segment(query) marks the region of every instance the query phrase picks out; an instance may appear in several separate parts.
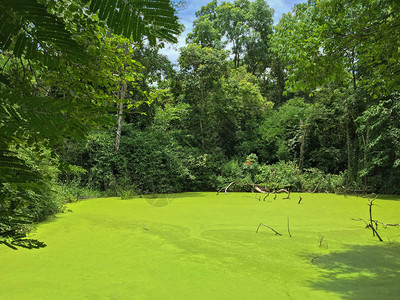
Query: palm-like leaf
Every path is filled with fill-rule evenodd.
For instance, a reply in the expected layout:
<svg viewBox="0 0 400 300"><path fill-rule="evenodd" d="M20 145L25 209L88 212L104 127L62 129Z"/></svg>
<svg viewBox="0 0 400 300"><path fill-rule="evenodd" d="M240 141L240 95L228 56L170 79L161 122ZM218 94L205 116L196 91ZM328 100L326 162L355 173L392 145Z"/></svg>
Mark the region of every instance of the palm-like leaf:
<svg viewBox="0 0 400 300"><path fill-rule="evenodd" d="M84 50L77 42L72 39L71 33L66 30L63 21L55 16L47 12L46 7L35 0L1 0L0 5L0 43L0 49L5 50L13 47L13 54L17 57L21 57L23 53L28 59L38 59L50 65L55 63L54 58L56 51L60 51L71 59L80 62L85 61L85 54Z"/></svg>
<svg viewBox="0 0 400 300"><path fill-rule="evenodd" d="M55 59L57 52L65 55L71 60L78 62L84 62L86 58L85 50L73 38L71 32L65 29L65 25L62 19L48 12L47 7L36 0L1 0L0 5L0 50L13 49L13 53L17 58L25 54L26 58L37 59L44 62L48 65L53 65L57 63ZM90 3L89 8L92 13L98 13L99 18L107 23L108 27L112 29L115 33L123 35L136 41L140 41L142 37L146 36L151 44L155 44L157 39L173 42L177 41L176 36L180 31L180 26L170 0L92 0L83 2L81 9L85 10L84 5Z"/></svg>
<svg viewBox="0 0 400 300"><path fill-rule="evenodd" d="M105 20L110 28L114 30L116 34L121 34L127 37L132 37L134 41L139 41L142 36L147 36L150 42L154 44L157 38L171 42L177 42L176 35L180 34L180 27L170 0L91 0L90 7L94 13L98 12L100 19Z"/></svg>

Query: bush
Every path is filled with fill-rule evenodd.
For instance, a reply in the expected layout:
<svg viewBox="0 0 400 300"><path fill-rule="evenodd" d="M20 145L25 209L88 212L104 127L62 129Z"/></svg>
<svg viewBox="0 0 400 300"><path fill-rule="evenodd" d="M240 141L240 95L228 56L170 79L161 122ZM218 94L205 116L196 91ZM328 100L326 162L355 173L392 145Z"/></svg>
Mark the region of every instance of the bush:
<svg viewBox="0 0 400 300"><path fill-rule="evenodd" d="M282 189L288 189L294 192L310 192L314 191L321 192L334 192L341 188L344 183L344 174L339 175L327 174L316 168L304 170L302 173L295 162L287 162L281 161L275 164L268 165L259 163L256 154L251 154L245 159L234 159L227 162L222 166L221 175L217 179L219 188L227 186L230 182L237 181L245 185L233 185L231 188L232 191L247 191L251 190L251 184L258 185L270 191Z"/></svg>

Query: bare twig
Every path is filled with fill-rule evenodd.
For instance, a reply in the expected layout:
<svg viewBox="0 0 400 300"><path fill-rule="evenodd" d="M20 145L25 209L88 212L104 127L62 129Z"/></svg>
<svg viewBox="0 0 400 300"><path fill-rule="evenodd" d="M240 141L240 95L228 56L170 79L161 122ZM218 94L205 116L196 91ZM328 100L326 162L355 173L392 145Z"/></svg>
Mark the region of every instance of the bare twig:
<svg viewBox="0 0 400 300"><path fill-rule="evenodd" d="M288 190L288 195L284 198L282 199L290 199L290 190Z"/></svg>
<svg viewBox="0 0 400 300"><path fill-rule="evenodd" d="M275 230L271 227L262 223L260 223L256 231L257 234L261 225L262 225L270 229L274 232L275 232L275 236L276 235L282 236L282 234L281 234Z"/></svg>
<svg viewBox="0 0 400 300"><path fill-rule="evenodd" d="M400 225L398 224L387 224L383 222L379 222L377 223L381 223L386 230L387 226L390 226L397 227Z"/></svg>
<svg viewBox="0 0 400 300"><path fill-rule="evenodd" d="M359 219L352 218L352 220L359 221L363 221L366 225L367 227L368 225L368 224L364 219L358 218Z"/></svg>
<svg viewBox="0 0 400 300"><path fill-rule="evenodd" d="M316 185L316 186L312 192L310 193L315 193L316 192L319 185L321 184L322 180Z"/></svg>
<svg viewBox="0 0 400 300"><path fill-rule="evenodd" d="M289 236L292 237L291 235L289 223L289 217L287 217L287 227Z"/></svg>
<svg viewBox="0 0 400 300"><path fill-rule="evenodd" d="M311 263L314 263L315 260L321 256L317 256L311 259Z"/></svg>
<svg viewBox="0 0 400 300"><path fill-rule="evenodd" d="M302 197L300 195L299 198L298 204L300 204L302 200Z"/></svg>
<svg viewBox="0 0 400 300"><path fill-rule="evenodd" d="M326 240L324 243L324 236L321 234L319 234L319 247L322 248L320 247L328 248L328 243Z"/></svg>
<svg viewBox="0 0 400 300"><path fill-rule="evenodd" d="M377 194L374 199L370 200L371 199L368 199L369 203L368 206L369 204L369 208L370 224L371 228L373 228L373 224L372 211L372 206L374 205L373 202L378 196ZM376 230L373 230L373 237L375 234ZM377 225L375 222L375 224L377 230Z"/></svg>

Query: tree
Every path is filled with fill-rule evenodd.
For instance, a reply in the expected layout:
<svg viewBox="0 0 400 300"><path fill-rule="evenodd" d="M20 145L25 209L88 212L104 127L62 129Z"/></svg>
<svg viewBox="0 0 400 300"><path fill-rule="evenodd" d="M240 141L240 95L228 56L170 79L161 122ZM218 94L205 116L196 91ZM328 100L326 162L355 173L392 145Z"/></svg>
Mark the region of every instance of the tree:
<svg viewBox="0 0 400 300"><path fill-rule="evenodd" d="M400 193L397 183L400 177L400 108L400 104L398 94L391 95L393 96L371 101L368 106L356 120L357 126L357 134L361 136L362 144L362 156L359 158L360 162L360 173L359 175L362 180L365 191L371 190L382 193Z"/></svg>
<svg viewBox="0 0 400 300"><path fill-rule="evenodd" d="M95 76L89 76L91 83L78 70L94 66L98 57L91 56L98 45L95 41L107 36L100 34L112 30L114 34L120 34L137 41L145 34L150 44L155 44L158 38L174 42L180 29L175 12L169 0L133 1L112 2L103 0L81 1L58 1L42 3L35 0L11 1L5 0L0 3L0 19L2 25L0 29L0 42L1 58L4 62L0 78L1 91L0 118L5 121L0 123L0 168L1 174L0 193L0 203L7 203L13 198L14 204L6 207L6 215L15 212L12 224L23 224L27 219L26 213L18 216L21 204L25 209L34 203L28 195L33 188L40 194L41 190L30 183L42 184L43 180L40 173L33 169L15 149L26 144L30 147L43 143L51 148L59 143L65 137L82 137L88 132L90 122L96 119L85 120L85 116L104 114L108 99L111 86L106 82L96 82ZM19 230L18 226L0 231L0 237L8 239ZM91 94L98 94L93 91L100 91L100 96L88 101L85 97ZM44 84L50 84L50 89L39 87ZM64 81L71 74L74 80ZM111 74L103 74L102 80ZM73 87L69 84L73 81L77 85ZM51 79L50 74L58 74ZM84 42L89 35L89 42ZM18 207L18 211L13 210Z"/></svg>
<svg viewBox="0 0 400 300"><path fill-rule="evenodd" d="M216 0L211 2L206 6L203 6L200 11L195 14L197 18L193 24L193 32L188 35L188 42L192 43L196 43L202 46L211 47L219 49L224 48L229 48L233 55L233 67L237 68L243 65L247 65L247 71L259 77L261 77L269 65L269 39L272 32L272 20L273 12L264 0L249 1L247 0L237 0L233 2L222 2L219 6Z"/></svg>
<svg viewBox="0 0 400 300"><path fill-rule="evenodd" d="M295 6L293 15L289 13L281 18L273 38L274 50L288 66L288 88L295 90L312 90L325 83L332 82L347 82L351 80L353 88L362 87L366 89L377 97L381 95L388 95L398 89L399 75L399 63L400 55L398 51L399 39L393 38L399 36L399 27L400 4L396 1L369 1L361 0L353 1L313 1Z"/></svg>
<svg viewBox="0 0 400 300"><path fill-rule="evenodd" d="M182 88L183 96L188 103L192 105L194 127L200 128L195 138L200 141L201 149L205 150L215 138L211 133L211 125L208 121L209 113L208 107L213 104L210 101L211 95L217 91L221 85L221 78L227 76L228 67L226 59L228 55L226 51L200 46L195 44L191 44L186 47L181 49L181 53L178 61L181 68Z"/></svg>

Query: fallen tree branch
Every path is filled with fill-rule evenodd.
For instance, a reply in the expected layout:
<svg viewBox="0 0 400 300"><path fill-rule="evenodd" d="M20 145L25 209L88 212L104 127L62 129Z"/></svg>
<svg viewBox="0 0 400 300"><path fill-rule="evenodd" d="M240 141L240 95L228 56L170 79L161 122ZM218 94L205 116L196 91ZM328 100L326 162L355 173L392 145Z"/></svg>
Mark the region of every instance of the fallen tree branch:
<svg viewBox="0 0 400 300"><path fill-rule="evenodd" d="M373 236L375 236L376 235L380 241L384 241L383 240L380 236L377 231L374 227L373 224L371 224L367 222L363 219L359 218L360 219L356 219L352 218L352 220L359 221L363 221L366 225L365 229L366 228L371 228L371 229L373 232Z"/></svg>
<svg viewBox="0 0 400 300"><path fill-rule="evenodd" d="M287 197L283 198L284 199L289 199L290 197L290 190L288 190L288 194Z"/></svg>
<svg viewBox="0 0 400 300"><path fill-rule="evenodd" d="M285 189L280 189L276 191L273 192L276 193L280 193L284 192L288 194L290 194L290 191L289 191Z"/></svg>
<svg viewBox="0 0 400 300"><path fill-rule="evenodd" d="M387 226L399 227L399 224L387 224L383 222L379 222L377 223L381 223L386 230Z"/></svg>
<svg viewBox="0 0 400 300"><path fill-rule="evenodd" d="M316 185L315 189L310 193L315 193L319 185L321 184L322 180Z"/></svg>
<svg viewBox="0 0 400 300"><path fill-rule="evenodd" d="M229 187L235 183L236 183L236 181L232 181L234 182L229 183L227 187L223 188L222 188L217 192L217 196L224 188L225 190L225 192L227 195Z"/></svg>
<svg viewBox="0 0 400 300"><path fill-rule="evenodd" d="M275 236L276 235L282 236L282 234L281 234L275 230L271 227L262 223L261 222L258 226L257 230L256 231L257 234L261 225L262 225L270 229L274 232L275 232Z"/></svg>
<svg viewBox="0 0 400 300"><path fill-rule="evenodd" d="M232 181L225 187L223 187L217 191L217 196L223 189L226 194L228 193L228 189L234 184L237 184L241 186L251 186L253 190L259 193L266 194L270 195L268 194L271 193L267 190L262 189L259 185L257 185L249 183L243 183L236 181ZM275 194L275 198L277 193L286 193L289 195L284 199L289 199L290 195L290 191L286 189L281 189L277 190L273 190L275 191L271 192Z"/></svg>
<svg viewBox="0 0 400 300"><path fill-rule="evenodd" d="M264 193L264 194L268 192L264 191L260 188L258 186L252 185L253 189L260 193Z"/></svg>
<svg viewBox="0 0 400 300"><path fill-rule="evenodd" d="M243 183L236 181L232 181L234 182L229 183L227 187L224 188L224 187L220 189L217 193L217 195L223 190L225 190L226 195L228 193L228 189L234 184L238 184L242 186L251 186L253 190L254 190L260 193L265 194L269 193L269 192L264 190L259 186L254 184L248 183Z"/></svg>

